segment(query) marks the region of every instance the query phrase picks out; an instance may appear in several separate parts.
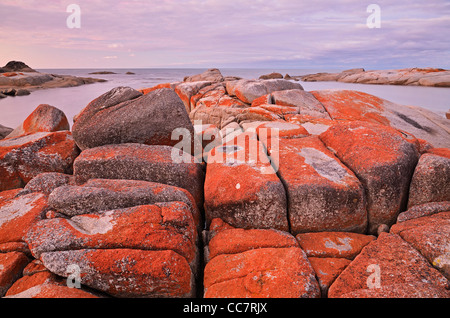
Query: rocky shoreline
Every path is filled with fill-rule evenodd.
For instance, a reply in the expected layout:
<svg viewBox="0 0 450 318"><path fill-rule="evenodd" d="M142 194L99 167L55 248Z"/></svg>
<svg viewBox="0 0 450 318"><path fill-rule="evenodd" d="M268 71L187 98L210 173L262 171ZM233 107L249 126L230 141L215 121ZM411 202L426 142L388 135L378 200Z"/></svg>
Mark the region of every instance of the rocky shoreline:
<svg viewBox="0 0 450 318"><path fill-rule="evenodd" d="M71 132L66 116L55 106L41 105L0 142L0 296L10 298L111 298L187 298L450 298L450 122L422 108L399 105L362 92L341 90L304 91L300 83L278 78L252 80L223 76L217 68L181 81L138 90L127 87L117 87L93 100L76 116Z"/></svg>
<svg viewBox="0 0 450 318"><path fill-rule="evenodd" d="M40 89L71 87L100 82L106 82L106 80L87 77L79 77L67 75L49 74L37 72L22 62L12 61L0 69L0 98L28 95L33 91Z"/></svg>
<svg viewBox="0 0 450 318"><path fill-rule="evenodd" d="M440 87L450 87L450 71L448 70L432 68L413 68L389 70L376 70L366 71L362 68L357 68L337 73L321 73L305 75L298 77L303 81L307 82L324 81L334 81L348 83L368 84L391 85L404 85L417 86Z"/></svg>

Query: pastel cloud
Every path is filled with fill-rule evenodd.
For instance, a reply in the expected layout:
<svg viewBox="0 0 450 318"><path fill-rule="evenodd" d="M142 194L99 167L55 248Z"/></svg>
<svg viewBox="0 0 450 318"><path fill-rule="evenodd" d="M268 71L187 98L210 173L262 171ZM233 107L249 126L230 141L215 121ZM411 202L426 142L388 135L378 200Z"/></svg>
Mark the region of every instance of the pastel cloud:
<svg viewBox="0 0 450 318"><path fill-rule="evenodd" d="M177 66L213 67L325 67L338 66L378 68L423 66L450 67L450 41L445 37L450 23L450 3L444 0L416 1L376 1L382 11L382 28L369 30L366 25L368 2L353 0L340 1L244 0L130 0L126 1L72 0L39 1L35 0L1 0L0 12L9 12L1 18L0 39L3 48L2 59L22 58L39 67L153 67ZM66 9L71 2L81 6L82 22L80 29L69 29L66 25L67 14Z"/></svg>

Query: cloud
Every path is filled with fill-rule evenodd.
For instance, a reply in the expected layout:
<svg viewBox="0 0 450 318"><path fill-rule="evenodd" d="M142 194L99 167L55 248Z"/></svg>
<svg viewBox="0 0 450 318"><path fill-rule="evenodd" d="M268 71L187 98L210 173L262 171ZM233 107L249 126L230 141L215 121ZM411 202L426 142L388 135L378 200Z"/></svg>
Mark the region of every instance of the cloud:
<svg viewBox="0 0 450 318"><path fill-rule="evenodd" d="M71 1L1 0L0 11L9 13L1 18L0 39L12 46L32 45L54 50L56 55L69 50L87 56L117 56L133 58L134 65L144 67L172 65L199 66L266 66L277 65L293 67L336 66L390 67L394 65L450 67L450 41L445 37L450 21L450 2L443 0L415 1L399 0L395 2L384 0L375 2L381 7L382 29L368 29L366 23L368 2L353 0L338 1L330 0L309 2L286 0L133 0L124 1L74 0L81 7L82 23L81 29L68 29L66 25L66 7ZM85 62L90 59L80 58Z"/></svg>

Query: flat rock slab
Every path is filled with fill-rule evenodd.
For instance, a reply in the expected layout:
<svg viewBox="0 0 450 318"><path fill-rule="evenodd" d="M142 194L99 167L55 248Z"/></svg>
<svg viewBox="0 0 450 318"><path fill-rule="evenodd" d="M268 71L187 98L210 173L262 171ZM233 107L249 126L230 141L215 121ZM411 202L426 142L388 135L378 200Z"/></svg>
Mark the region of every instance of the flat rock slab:
<svg viewBox="0 0 450 318"><path fill-rule="evenodd" d="M195 294L194 277L188 263L184 257L170 250L160 251L152 251L129 249L85 249L81 250L50 252L41 254L41 259L46 268L59 276L68 277L71 273L69 269L78 266L81 276L81 284L94 288L115 297L130 298L143 297L160 298L191 297Z"/></svg>
<svg viewBox="0 0 450 318"><path fill-rule="evenodd" d="M264 248L277 248L298 247L298 243L294 237L290 233L271 229L225 229L216 234L208 243L206 251L207 261L219 255L226 254L236 254L255 249Z"/></svg>
<svg viewBox="0 0 450 318"><path fill-rule="evenodd" d="M204 298L221 298L225 297L240 298L316 298L320 297L320 290L312 268L303 251L297 247L287 248L263 248L251 250L236 254L221 254L212 259L205 267L204 278Z"/></svg>
<svg viewBox="0 0 450 318"><path fill-rule="evenodd" d="M73 134L78 146L83 150L109 144L138 143L153 145L166 145L175 146L180 140L172 140L172 134L176 128L185 129L193 139L194 130L188 114L182 101L172 89L164 88L156 90L144 95L137 91L126 87L118 87L93 100L78 116L73 126Z"/></svg>
<svg viewBox="0 0 450 318"><path fill-rule="evenodd" d="M196 229L190 209L186 204L179 202L153 204L114 210L93 215L88 214L69 218L56 218L44 220L36 223L28 232L26 240L35 258L39 258L42 253L57 251L88 249L113 249L122 248L149 250L173 250L185 258L194 270L197 266Z"/></svg>
<svg viewBox="0 0 450 318"><path fill-rule="evenodd" d="M328 293L329 298L350 297L397 297L401 298L408 297L419 298L423 297L427 298L432 297L446 298L450 297L448 289L449 285L448 280L429 264L427 260L416 250L399 236L394 234L382 233L379 237L364 248L360 254L352 261L331 286Z"/></svg>
<svg viewBox="0 0 450 318"><path fill-rule="evenodd" d="M178 187L185 189L191 193L195 200L198 207L202 207L203 203L203 191L204 173L201 164L197 163L193 157L184 152L180 157L180 152L169 146L151 146L140 144L121 144L119 145L109 145L90 149L83 151L74 163L74 173L77 184L81 184L91 179L111 179L140 180L161 183Z"/></svg>
<svg viewBox="0 0 450 318"><path fill-rule="evenodd" d="M71 173L73 163L79 151L69 131L62 131L58 132L41 132L29 135L2 140L0 142L0 191L23 187L32 179L41 173L48 172Z"/></svg>
<svg viewBox="0 0 450 318"><path fill-rule="evenodd" d="M338 158L348 167L352 170L364 186L367 200L367 208L370 234L376 233L378 226L382 224L392 225L400 212L406 209L408 195L411 178L418 160L418 149L406 136L394 129L383 125L359 121L349 122L344 121L336 124L320 135L320 139L330 148L334 150Z"/></svg>
<svg viewBox="0 0 450 318"><path fill-rule="evenodd" d="M303 233L296 236L301 248L304 250L308 257L339 258L345 258L350 260L355 258L367 244L376 239L374 236L355 233L341 232L320 232L318 233Z"/></svg>
<svg viewBox="0 0 450 318"><path fill-rule="evenodd" d="M192 195L186 190L177 187L156 183L143 181L129 180L92 179L81 186L63 186L54 190L48 198L50 207L56 211L67 216L73 216L87 214L91 214L106 211L143 205L150 205L156 203L179 201L185 203L190 208L195 224L199 227L201 217Z"/></svg>
<svg viewBox="0 0 450 318"><path fill-rule="evenodd" d="M291 229L292 234L321 231L336 231L365 232L367 224L367 214L365 208L365 200L363 187L353 173L334 156L317 137L313 136L297 139L279 139L279 150L271 149L270 154L278 168L278 174L286 188L288 200L288 210Z"/></svg>
<svg viewBox="0 0 450 318"><path fill-rule="evenodd" d="M240 228L272 228L287 231L288 227L285 190L271 165L264 148L263 144L256 139L256 134L242 133L236 139L215 148L209 153L205 183L205 214L208 225L213 218L220 218L231 225Z"/></svg>
<svg viewBox="0 0 450 318"><path fill-rule="evenodd" d="M414 206L432 202L450 201L450 149L442 149L442 151L434 153L426 153L421 156L414 172L410 186L408 206L409 208Z"/></svg>

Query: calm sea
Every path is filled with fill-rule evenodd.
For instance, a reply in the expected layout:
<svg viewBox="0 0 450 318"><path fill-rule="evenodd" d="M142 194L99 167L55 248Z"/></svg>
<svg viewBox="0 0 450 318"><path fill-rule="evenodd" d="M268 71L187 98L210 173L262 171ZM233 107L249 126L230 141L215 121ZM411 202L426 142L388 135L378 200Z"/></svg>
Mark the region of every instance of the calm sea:
<svg viewBox="0 0 450 318"><path fill-rule="evenodd" d="M68 88L59 88L34 91L31 95L18 97L0 99L0 124L9 127L16 128L39 104L49 104L63 110L71 123L74 115L83 109L90 101L111 89L118 86L127 86L137 89L151 87L160 83L182 81L185 76L202 73L205 69L111 69L107 70L118 74L104 75L89 75L89 73L97 71L105 71L105 69L41 69L40 72L67 75L102 78L107 80L107 82ZM362 91L400 104L420 106L433 111L443 116L450 108L450 88L440 88L405 86L376 85L353 84L333 82L300 82L306 91L325 89L346 89ZM321 72L336 72L341 70L288 69L221 69L222 74L226 76L237 76L250 79L273 72L295 76ZM125 75L129 71L135 73L134 75Z"/></svg>

